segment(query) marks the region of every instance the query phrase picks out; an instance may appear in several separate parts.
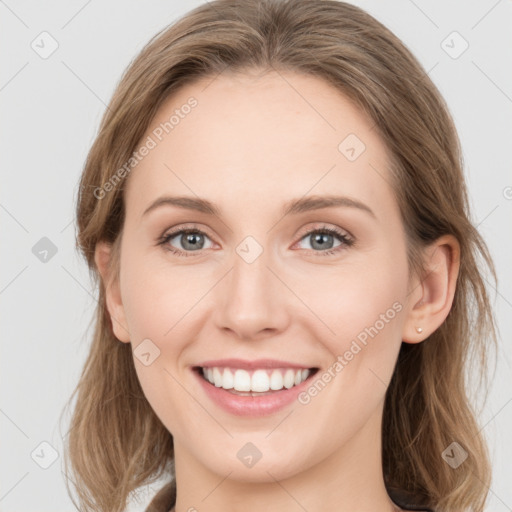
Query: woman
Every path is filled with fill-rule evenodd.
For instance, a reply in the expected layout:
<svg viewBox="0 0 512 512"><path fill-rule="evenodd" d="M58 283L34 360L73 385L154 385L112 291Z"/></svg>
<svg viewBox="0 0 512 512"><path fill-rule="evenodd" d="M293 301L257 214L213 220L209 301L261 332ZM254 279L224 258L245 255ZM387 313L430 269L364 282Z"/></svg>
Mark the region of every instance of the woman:
<svg viewBox="0 0 512 512"><path fill-rule="evenodd" d="M390 511L394 510L483 511L490 478L488 454L463 380L469 354L476 354L483 375L489 345L495 341L494 322L477 257L495 271L484 241L471 224L459 141L446 105L420 64L393 34L361 9L338 1L247 1L219 0L197 8L151 40L126 71L105 114L82 175L77 208L78 243L97 282L99 294L95 336L79 385L69 440L69 455L81 510L123 511L133 490L166 474L170 481L153 500L147 511L228 510Z"/></svg>

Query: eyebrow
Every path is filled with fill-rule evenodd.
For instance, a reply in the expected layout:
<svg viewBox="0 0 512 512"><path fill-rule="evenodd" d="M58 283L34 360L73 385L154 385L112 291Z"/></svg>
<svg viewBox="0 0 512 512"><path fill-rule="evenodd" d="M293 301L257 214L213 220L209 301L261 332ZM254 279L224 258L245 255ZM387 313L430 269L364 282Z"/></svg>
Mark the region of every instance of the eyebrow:
<svg viewBox="0 0 512 512"><path fill-rule="evenodd" d="M332 207L346 207L358 209L367 213L376 219L375 213L365 204L355 199L343 196L325 195L327 196L310 196L292 200L285 203L282 212L282 216L301 213L314 210ZM187 196L162 196L153 201L141 216L144 216L156 209L163 206L174 206L203 213L221 217L220 209L211 202L205 199Z"/></svg>

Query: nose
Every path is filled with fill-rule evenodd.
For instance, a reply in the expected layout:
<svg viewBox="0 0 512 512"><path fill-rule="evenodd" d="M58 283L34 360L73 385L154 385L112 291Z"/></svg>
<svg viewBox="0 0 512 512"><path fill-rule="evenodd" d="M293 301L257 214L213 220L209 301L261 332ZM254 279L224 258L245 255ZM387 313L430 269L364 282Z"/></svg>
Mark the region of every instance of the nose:
<svg viewBox="0 0 512 512"><path fill-rule="evenodd" d="M231 270L215 288L215 312L214 317L217 328L229 332L238 339L247 341L275 336L287 328L290 317L290 309L287 305L293 294L286 286L267 256L268 252L264 251L254 261L250 262L235 252Z"/></svg>

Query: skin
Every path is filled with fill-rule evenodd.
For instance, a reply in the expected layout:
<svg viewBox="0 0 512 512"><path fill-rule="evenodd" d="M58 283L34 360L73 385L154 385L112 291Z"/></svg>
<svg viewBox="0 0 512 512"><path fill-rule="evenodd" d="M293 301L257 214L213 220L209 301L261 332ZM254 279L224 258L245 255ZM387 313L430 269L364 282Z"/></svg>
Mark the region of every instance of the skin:
<svg viewBox="0 0 512 512"><path fill-rule="evenodd" d="M144 139L193 95L199 104L138 164L129 177L125 191L126 215L122 236L119 281L109 280L107 268L111 248L102 242L96 248L96 262L107 286L107 305L117 339L136 348L147 337L160 349L160 356L147 367L134 357L136 372L149 403L174 438L177 486L176 512L206 509L210 511L319 510L343 512L396 510L385 489L381 463L381 424L384 400L402 342L419 344L443 323L452 305L460 252L455 238L446 235L425 250L427 277L408 277L405 234L387 168L390 155L368 119L333 87L317 78L289 72L225 74L183 87L162 105ZM205 360L228 357L284 359L326 371L365 327L371 326L398 301L402 308L307 406L297 403L267 417L243 418L233 416L211 403L189 368ZM283 216L281 212L285 202L306 196L344 195L368 205L375 217L360 209L340 206ZM218 205L219 216L163 205L144 216L143 212L157 197L169 194L204 198ZM156 242L172 228L189 227L191 222L205 234L203 249L184 248L180 234L166 243L191 255L175 255ZM356 240L352 246L344 246L336 236L326 239L325 250L314 245L314 236L306 233L324 226L338 228ZM366 149L355 161L349 161L337 147L351 132L364 142ZM250 265L235 250L246 236L253 236L264 252ZM248 441L257 446L263 457L250 469L240 462L236 454ZM341 246L332 256L321 253Z"/></svg>

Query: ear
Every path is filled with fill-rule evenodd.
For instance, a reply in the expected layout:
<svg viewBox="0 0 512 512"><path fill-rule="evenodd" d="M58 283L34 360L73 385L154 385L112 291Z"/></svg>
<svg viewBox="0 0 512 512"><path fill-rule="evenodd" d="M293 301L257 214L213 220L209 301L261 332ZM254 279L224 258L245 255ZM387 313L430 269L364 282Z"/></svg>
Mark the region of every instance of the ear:
<svg viewBox="0 0 512 512"><path fill-rule="evenodd" d="M126 343L130 342L130 337L128 332L126 319L121 297L119 280L110 274L109 264L112 257L112 245L102 241L96 244L95 253L95 262L100 274L105 287L106 306L110 316L112 324L112 329L116 337L121 341Z"/></svg>
<svg viewBox="0 0 512 512"><path fill-rule="evenodd" d="M446 319L452 306L460 264L460 246L456 238L451 235L444 235L426 249L425 254L426 260L425 264L426 272L422 278L416 277L412 284L408 297L408 311L402 334L402 340L407 343L418 343L429 337ZM421 333L416 329L421 328Z"/></svg>

